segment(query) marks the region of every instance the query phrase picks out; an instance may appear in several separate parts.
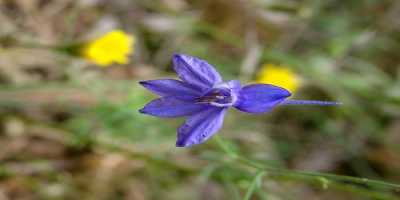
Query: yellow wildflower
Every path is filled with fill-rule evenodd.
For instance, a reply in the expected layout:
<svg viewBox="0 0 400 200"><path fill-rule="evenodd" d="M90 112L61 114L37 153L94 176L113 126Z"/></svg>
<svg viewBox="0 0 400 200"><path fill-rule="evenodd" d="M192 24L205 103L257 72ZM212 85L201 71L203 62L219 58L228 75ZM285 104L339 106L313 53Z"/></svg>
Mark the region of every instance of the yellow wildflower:
<svg viewBox="0 0 400 200"><path fill-rule="evenodd" d="M107 66L115 63L120 64L125 64L129 62L129 55L134 52L134 47L133 47L135 40L134 36L128 34L121 30L115 30L110 32L109 32L102 36L92 41L91 41L84 45L82 53L85 58L91 61L100 66Z"/></svg>
<svg viewBox="0 0 400 200"><path fill-rule="evenodd" d="M293 72L288 68L287 67L273 64L264 64L261 69L259 73L258 72L257 81L258 83L262 83L275 85L286 89L293 93L294 92L296 91L300 84L300 80L299 79L294 72Z"/></svg>

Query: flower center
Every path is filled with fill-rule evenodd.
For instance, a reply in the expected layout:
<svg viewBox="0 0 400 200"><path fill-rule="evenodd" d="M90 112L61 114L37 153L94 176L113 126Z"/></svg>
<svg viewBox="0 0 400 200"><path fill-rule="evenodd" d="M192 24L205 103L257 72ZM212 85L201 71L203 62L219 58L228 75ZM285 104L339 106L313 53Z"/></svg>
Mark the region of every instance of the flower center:
<svg viewBox="0 0 400 200"><path fill-rule="evenodd" d="M202 96L196 99L197 104L198 103L203 103L208 104L219 107L225 107L232 106L236 100L237 98L236 96L230 88L225 85L227 84L223 84L216 87L215 87Z"/></svg>

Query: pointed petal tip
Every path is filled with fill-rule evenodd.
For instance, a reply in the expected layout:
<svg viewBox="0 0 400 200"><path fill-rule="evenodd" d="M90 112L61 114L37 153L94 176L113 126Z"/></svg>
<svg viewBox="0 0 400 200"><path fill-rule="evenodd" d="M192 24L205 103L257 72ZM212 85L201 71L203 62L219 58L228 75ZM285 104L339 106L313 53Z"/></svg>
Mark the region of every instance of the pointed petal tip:
<svg viewBox="0 0 400 200"><path fill-rule="evenodd" d="M150 112L147 105L144 106L144 107L138 110L139 113L148 115L152 115L151 112L151 110Z"/></svg>
<svg viewBox="0 0 400 200"><path fill-rule="evenodd" d="M138 83L143 87L150 91L151 91L152 81L154 80L147 80L143 81L139 81Z"/></svg>
<svg viewBox="0 0 400 200"><path fill-rule="evenodd" d="M177 138L176 145L174 145L178 148L187 148L195 146L200 144L204 142L194 143L193 143L183 140L178 140Z"/></svg>
<svg viewBox="0 0 400 200"><path fill-rule="evenodd" d="M287 98L293 95L292 94L289 90L288 90L285 88L277 86L274 87L278 87L281 88L283 93L281 94L286 98Z"/></svg>
<svg viewBox="0 0 400 200"><path fill-rule="evenodd" d="M186 141L179 137L177 137L175 146L178 148L190 147L191 145Z"/></svg>
<svg viewBox="0 0 400 200"><path fill-rule="evenodd" d="M189 147L191 146L189 145L179 141L176 142L176 147L180 148Z"/></svg>
<svg viewBox="0 0 400 200"><path fill-rule="evenodd" d="M145 109L146 108L141 108L143 109L139 109L138 112L144 114L146 114Z"/></svg>
<svg viewBox="0 0 400 200"><path fill-rule="evenodd" d="M148 81L139 81L138 83L144 87L148 84Z"/></svg>
<svg viewBox="0 0 400 200"><path fill-rule="evenodd" d="M176 53L174 53L172 57L174 58L172 59L180 59L184 56L186 56L184 54Z"/></svg>
<svg viewBox="0 0 400 200"><path fill-rule="evenodd" d="M176 62L183 61L189 58L191 56L187 55L178 53L174 53L172 57L173 62Z"/></svg>

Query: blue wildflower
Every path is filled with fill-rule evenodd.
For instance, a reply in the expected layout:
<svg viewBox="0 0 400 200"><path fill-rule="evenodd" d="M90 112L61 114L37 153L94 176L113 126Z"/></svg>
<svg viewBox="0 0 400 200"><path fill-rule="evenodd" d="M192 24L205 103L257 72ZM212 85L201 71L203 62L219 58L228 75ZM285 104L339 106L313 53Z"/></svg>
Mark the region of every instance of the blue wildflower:
<svg viewBox="0 0 400 200"><path fill-rule="evenodd" d="M209 64L205 61L188 55L177 54L173 56L173 65L176 72L181 80L165 79L141 81L140 84L161 97L145 105L139 112L158 117L187 117L186 121L178 128L176 146L179 147L187 147L202 143L208 139L213 135L222 127L224 116L229 107L234 107L241 111L251 113L263 113L271 111L275 106L280 105L299 104L303 105L307 104L322 105L335 105L339 104L335 102L318 101L296 100L286 100L292 94L287 90L283 88L268 84L252 84L241 87L239 80L223 81L219 73Z"/></svg>

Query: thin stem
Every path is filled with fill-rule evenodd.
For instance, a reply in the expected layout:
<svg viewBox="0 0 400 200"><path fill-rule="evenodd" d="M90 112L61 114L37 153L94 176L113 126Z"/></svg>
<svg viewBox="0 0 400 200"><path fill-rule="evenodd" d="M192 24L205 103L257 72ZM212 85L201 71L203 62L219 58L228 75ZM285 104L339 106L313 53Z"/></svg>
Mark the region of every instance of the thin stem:
<svg viewBox="0 0 400 200"><path fill-rule="evenodd" d="M254 177L249 187L246 192L244 197L243 200L250 200L250 199L253 194L255 190L261 186L262 179L266 172L261 170L257 172L257 173Z"/></svg>
<svg viewBox="0 0 400 200"><path fill-rule="evenodd" d="M300 171L284 169L268 166L262 163L259 163L243 157L230 149L229 149L227 144L218 136L215 136L218 145L233 159L238 161L242 164L259 170L263 170L267 171L271 175L278 175L289 176L293 178L304 179L304 178L309 179L315 181L321 181L321 177L329 181L333 181L337 183L350 184L362 186L366 186L383 189L390 190L398 192L400 191L400 185L377 180L373 180L365 178L359 178L350 176L329 174L327 173L314 172Z"/></svg>
<svg viewBox="0 0 400 200"><path fill-rule="evenodd" d="M340 105L343 103L339 102L323 101L311 100L285 100L285 101L280 104L283 105L314 105L331 106L335 106Z"/></svg>

